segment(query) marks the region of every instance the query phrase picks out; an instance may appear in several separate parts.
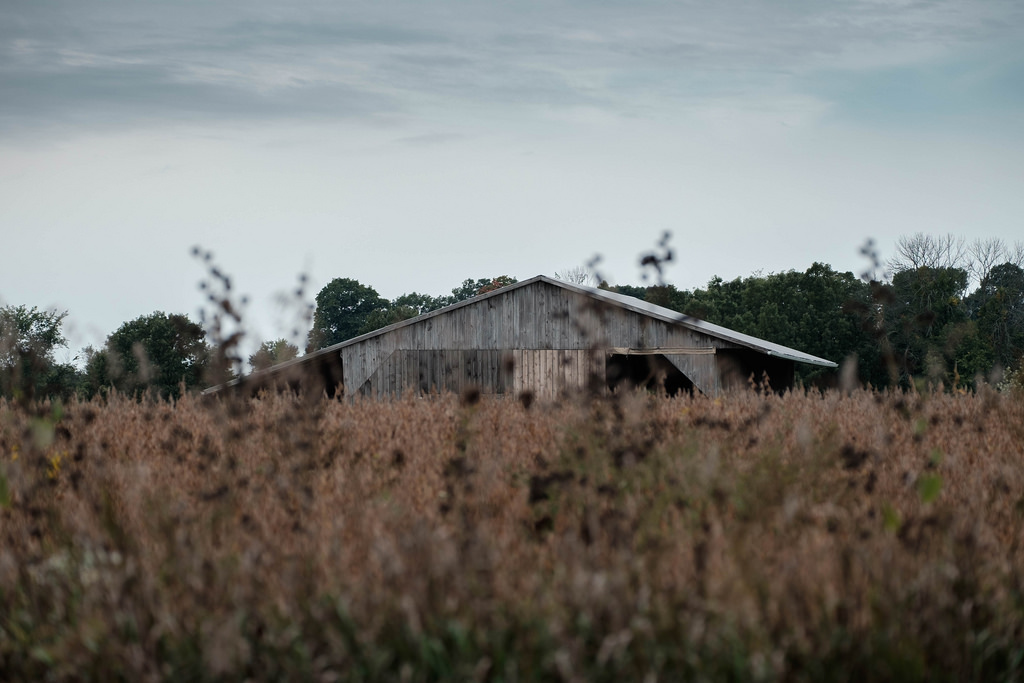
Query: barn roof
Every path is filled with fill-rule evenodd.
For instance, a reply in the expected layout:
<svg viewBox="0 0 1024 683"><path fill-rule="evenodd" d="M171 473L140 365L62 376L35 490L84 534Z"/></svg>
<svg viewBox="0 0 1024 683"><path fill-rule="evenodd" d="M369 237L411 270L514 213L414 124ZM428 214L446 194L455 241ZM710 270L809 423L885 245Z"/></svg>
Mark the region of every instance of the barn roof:
<svg viewBox="0 0 1024 683"><path fill-rule="evenodd" d="M807 364L829 367L837 367L837 363L778 344L722 327L685 314L632 297L609 291L565 283L542 276L538 276L549 282L615 303L631 310L676 324L756 350L769 355Z"/></svg>
<svg viewBox="0 0 1024 683"><path fill-rule="evenodd" d="M632 297L605 290L569 283L543 275L534 277L398 323L358 336L296 359L291 364L313 355L326 354L393 330L445 314L460 307L472 305L493 296L497 296L518 288L527 287L535 283L540 282L583 294L632 311L668 322L682 325L699 332L725 340L773 356L802 363L827 367L838 367L835 362L817 357L794 349L738 332Z"/></svg>
<svg viewBox="0 0 1024 683"><path fill-rule="evenodd" d="M392 325L370 332L276 365L254 374L265 377L273 376L292 367L335 353L341 349L406 326L417 324L434 317L444 315L458 308L473 305L494 296L499 296L517 288L527 287L540 282L582 294L606 303L687 328L772 356L796 362L826 367L838 367L835 362L732 330L629 296L605 290L569 283L543 275L534 277ZM233 386L239 384L244 378L238 378L221 386ZM223 387L212 387L205 392L214 392Z"/></svg>

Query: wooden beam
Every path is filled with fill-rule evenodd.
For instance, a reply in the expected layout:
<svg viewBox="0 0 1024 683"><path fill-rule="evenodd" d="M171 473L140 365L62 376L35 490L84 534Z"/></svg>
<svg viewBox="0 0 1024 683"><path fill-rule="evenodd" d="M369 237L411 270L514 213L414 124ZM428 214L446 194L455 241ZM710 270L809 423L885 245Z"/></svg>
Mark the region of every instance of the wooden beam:
<svg viewBox="0 0 1024 683"><path fill-rule="evenodd" d="M636 349L628 348L618 348L614 347L607 349L607 354L624 355L714 355L716 351L715 347L675 347L653 348Z"/></svg>

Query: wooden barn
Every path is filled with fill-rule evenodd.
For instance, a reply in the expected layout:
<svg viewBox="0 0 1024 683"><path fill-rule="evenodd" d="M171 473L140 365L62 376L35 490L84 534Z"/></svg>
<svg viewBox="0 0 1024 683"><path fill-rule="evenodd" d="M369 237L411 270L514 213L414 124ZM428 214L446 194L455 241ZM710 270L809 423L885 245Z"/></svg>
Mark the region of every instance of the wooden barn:
<svg viewBox="0 0 1024 683"><path fill-rule="evenodd" d="M777 391L792 386L795 362L835 368L836 363L718 326L628 296L559 281L542 275L354 338L250 376L235 386L253 389L274 384L300 384L327 389L330 394L340 387L346 396L393 397L475 389L482 393L519 395L528 391L538 398L551 398L588 387L660 386L671 392L693 390L712 397L730 386L746 385L752 375L760 383L766 376L771 387Z"/></svg>

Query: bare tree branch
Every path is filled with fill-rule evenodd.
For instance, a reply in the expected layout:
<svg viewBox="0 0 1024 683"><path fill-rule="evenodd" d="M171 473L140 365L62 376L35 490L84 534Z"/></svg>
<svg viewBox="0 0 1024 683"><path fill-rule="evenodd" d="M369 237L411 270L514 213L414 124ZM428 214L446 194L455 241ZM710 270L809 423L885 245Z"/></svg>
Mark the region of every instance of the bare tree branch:
<svg viewBox="0 0 1024 683"><path fill-rule="evenodd" d="M1008 249L1007 258L1007 262L1011 263L1021 268L1024 268L1024 242L1020 241L1015 241L1013 247Z"/></svg>
<svg viewBox="0 0 1024 683"><path fill-rule="evenodd" d="M969 256L968 271L973 280L980 284L987 278L993 267L1005 261L1008 254L1005 243L999 238L982 239L978 238L969 247Z"/></svg>
<svg viewBox="0 0 1024 683"><path fill-rule="evenodd" d="M898 238L896 244L896 255L888 261L887 265L893 273L917 269L922 267L937 268L962 267L966 266L967 249L964 238L948 234L942 236L926 234L919 232L909 236L905 235Z"/></svg>
<svg viewBox="0 0 1024 683"><path fill-rule="evenodd" d="M592 284L595 278L589 270L582 266L576 266L560 271L555 271L554 277L568 283L586 286Z"/></svg>

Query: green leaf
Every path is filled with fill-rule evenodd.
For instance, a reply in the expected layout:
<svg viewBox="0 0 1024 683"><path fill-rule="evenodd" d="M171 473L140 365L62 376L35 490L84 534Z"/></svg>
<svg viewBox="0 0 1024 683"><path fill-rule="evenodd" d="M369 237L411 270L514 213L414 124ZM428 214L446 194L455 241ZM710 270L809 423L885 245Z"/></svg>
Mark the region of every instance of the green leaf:
<svg viewBox="0 0 1024 683"><path fill-rule="evenodd" d="M2 468L0 468L0 507L5 508L10 508L11 504L11 500L7 477L6 474Z"/></svg>
<svg viewBox="0 0 1024 683"><path fill-rule="evenodd" d="M36 646L29 652L32 658L45 664L51 667L54 663L54 659L47 650L40 646Z"/></svg>
<svg viewBox="0 0 1024 683"><path fill-rule="evenodd" d="M890 504L886 503L882 508L883 523L885 530L891 532L897 532L901 525L901 521L899 513Z"/></svg>
<svg viewBox="0 0 1024 683"><path fill-rule="evenodd" d="M942 478L938 475L922 475L917 482L917 487L920 498L923 503L931 503L938 497L942 487Z"/></svg>
<svg viewBox="0 0 1024 683"><path fill-rule="evenodd" d="M47 450L53 443L55 435L54 425L50 420L43 418L34 418L31 423L31 428L35 447L42 451Z"/></svg>

